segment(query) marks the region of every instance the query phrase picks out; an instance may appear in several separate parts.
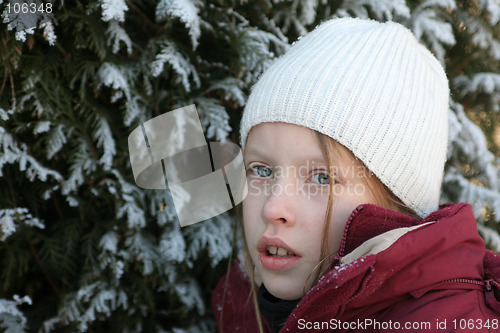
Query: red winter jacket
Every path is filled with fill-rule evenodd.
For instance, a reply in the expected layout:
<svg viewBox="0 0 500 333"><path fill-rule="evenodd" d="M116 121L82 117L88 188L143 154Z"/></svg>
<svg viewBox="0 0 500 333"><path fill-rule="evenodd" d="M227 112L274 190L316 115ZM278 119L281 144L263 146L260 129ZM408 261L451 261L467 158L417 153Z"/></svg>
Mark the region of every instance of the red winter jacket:
<svg viewBox="0 0 500 333"><path fill-rule="evenodd" d="M469 204L460 204L447 206L433 213L422 221L367 203L355 209L347 222L338 255L331 268L303 298L291 314L280 332L455 332L500 332L500 256L486 249L482 238L478 235L476 222ZM248 278L236 264L230 271L227 286L225 275L219 282L212 296L212 305L220 332L258 332ZM269 329L268 323L262 318L265 328Z"/></svg>

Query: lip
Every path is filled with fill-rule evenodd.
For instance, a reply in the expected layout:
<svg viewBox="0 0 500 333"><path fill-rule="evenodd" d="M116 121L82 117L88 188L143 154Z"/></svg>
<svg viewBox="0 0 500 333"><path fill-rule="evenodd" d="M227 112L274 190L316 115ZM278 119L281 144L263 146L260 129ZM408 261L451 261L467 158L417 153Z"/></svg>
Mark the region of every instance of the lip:
<svg viewBox="0 0 500 333"><path fill-rule="evenodd" d="M262 235L257 245L257 249L260 254L259 258L260 260L260 264L266 269L272 271L285 271L297 266L301 257L298 253L279 238L270 238ZM266 248L269 246L274 246L282 248L294 254L295 256L283 258L271 257L266 254Z"/></svg>

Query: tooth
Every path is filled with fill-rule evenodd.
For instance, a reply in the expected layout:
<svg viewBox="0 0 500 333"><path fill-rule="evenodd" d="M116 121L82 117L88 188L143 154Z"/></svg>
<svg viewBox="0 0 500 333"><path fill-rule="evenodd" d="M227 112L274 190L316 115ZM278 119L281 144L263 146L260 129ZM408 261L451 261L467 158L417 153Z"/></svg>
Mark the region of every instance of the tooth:
<svg viewBox="0 0 500 333"><path fill-rule="evenodd" d="M269 246L268 248L268 252L272 254L277 254L277 247L275 246Z"/></svg>
<svg viewBox="0 0 500 333"><path fill-rule="evenodd" d="M282 248L278 248L278 252L277 252L279 256L285 256L287 255L287 251L286 250Z"/></svg>
<svg viewBox="0 0 500 333"><path fill-rule="evenodd" d="M287 255L291 256L295 255L293 253L289 252L287 252Z"/></svg>

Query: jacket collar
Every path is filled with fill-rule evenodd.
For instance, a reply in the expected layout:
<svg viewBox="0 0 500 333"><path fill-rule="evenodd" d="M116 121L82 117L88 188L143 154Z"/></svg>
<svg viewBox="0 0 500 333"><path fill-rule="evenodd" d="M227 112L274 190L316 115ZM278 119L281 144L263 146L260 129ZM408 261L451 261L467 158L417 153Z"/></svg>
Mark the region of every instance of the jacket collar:
<svg viewBox="0 0 500 333"><path fill-rule="evenodd" d="M360 297L352 302L351 306L365 306L389 301L394 298L411 296L419 297L429 290L443 285L443 281L449 281L455 279L482 280L484 276L483 262L486 251L484 242L477 232L477 225L471 206L467 204L445 205L421 221L397 214L374 205L366 205L353 218L345 233L346 239L345 254L340 261L342 265L371 256L375 257L376 262L371 267L370 281L366 283L365 294L374 293L373 297ZM371 234L366 230L373 230L375 224L388 225L386 231L381 227ZM360 246L354 247L355 242L362 242ZM370 241L378 247L370 247Z"/></svg>
<svg viewBox="0 0 500 333"><path fill-rule="evenodd" d="M431 214L422 220L388 209L372 204L362 204L354 209L345 225L343 236L336 258L338 262L345 263L358 258L364 255L375 254L389 247L402 236L406 233L424 226L439 222L441 227L448 220L452 221L447 223L466 223L469 227L466 234L461 233L462 237L455 241L460 241L470 237L478 240L477 226L470 205L466 204L449 204L441 205L439 210ZM380 251L374 252L368 249L367 243L375 243L375 240L385 244L385 246L379 247ZM357 256L351 253L356 250Z"/></svg>
<svg viewBox="0 0 500 333"><path fill-rule="evenodd" d="M486 250L482 239L477 232L477 226L470 204L461 204L444 206L421 221L377 206L367 204L359 207L352 213L344 232L344 237L333 267L323 276L315 287L302 299L285 327L290 328L296 325L294 318L303 318L307 317L311 320L327 320L341 316L359 315L359 311L370 311L374 313L403 299L420 296L428 290L451 279L462 278L480 281L484 276L483 260ZM379 248L367 247L367 243L375 239L373 246L387 240L385 245ZM307 310L312 306L317 310L313 313ZM362 250L363 246L369 249Z"/></svg>
<svg viewBox="0 0 500 333"><path fill-rule="evenodd" d="M412 227L418 225L420 221L417 219L395 211L383 208L379 206L371 204L362 204L353 210L346 223L343 236L337 257L340 258L349 254L360 245L373 238L395 229Z"/></svg>

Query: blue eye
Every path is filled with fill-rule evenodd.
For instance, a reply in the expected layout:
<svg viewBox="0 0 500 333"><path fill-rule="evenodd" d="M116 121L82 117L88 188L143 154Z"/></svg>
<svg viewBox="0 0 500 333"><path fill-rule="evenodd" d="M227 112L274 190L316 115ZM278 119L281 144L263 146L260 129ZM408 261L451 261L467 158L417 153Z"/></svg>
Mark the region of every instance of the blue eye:
<svg viewBox="0 0 500 333"><path fill-rule="evenodd" d="M272 170L268 167L260 165L256 165L258 166L252 166L251 168L252 174L258 177L262 177L264 178L271 177L272 175Z"/></svg>
<svg viewBox="0 0 500 333"><path fill-rule="evenodd" d="M316 173L311 177L311 181L322 185L326 185L330 184L330 176L326 173Z"/></svg>

